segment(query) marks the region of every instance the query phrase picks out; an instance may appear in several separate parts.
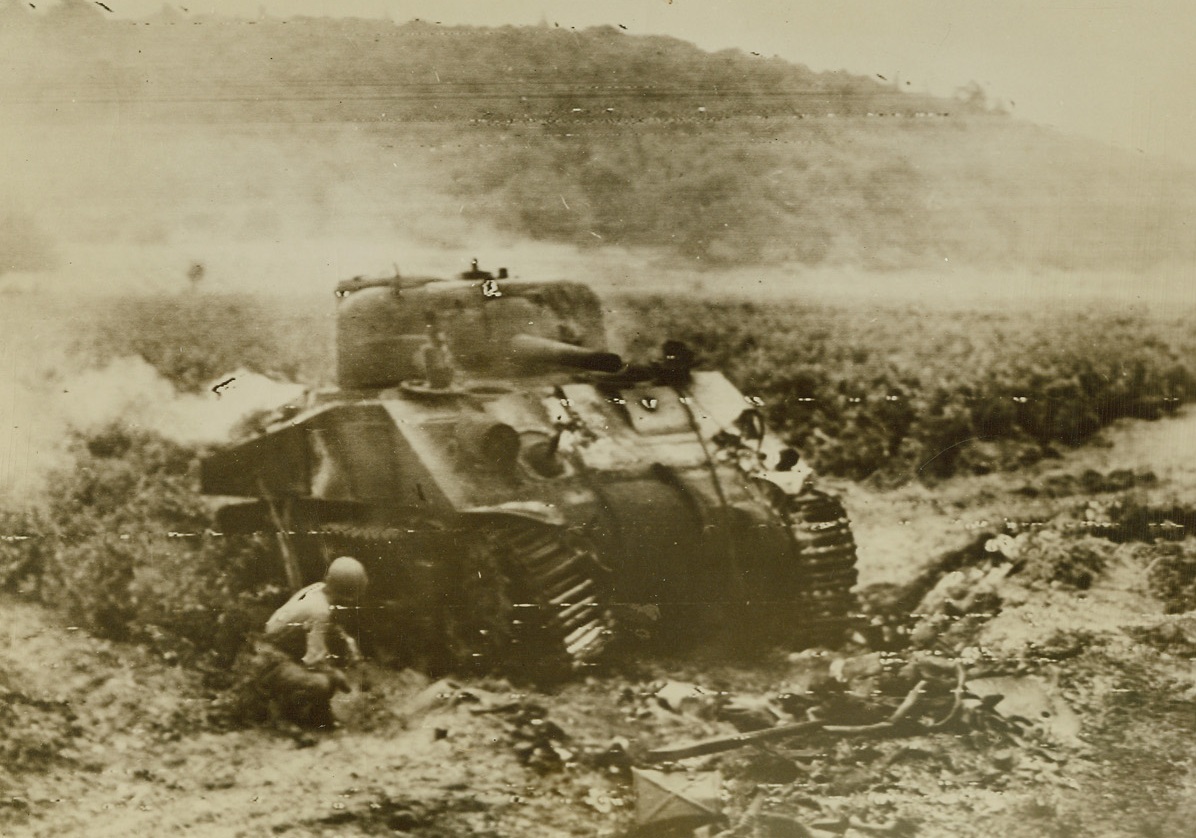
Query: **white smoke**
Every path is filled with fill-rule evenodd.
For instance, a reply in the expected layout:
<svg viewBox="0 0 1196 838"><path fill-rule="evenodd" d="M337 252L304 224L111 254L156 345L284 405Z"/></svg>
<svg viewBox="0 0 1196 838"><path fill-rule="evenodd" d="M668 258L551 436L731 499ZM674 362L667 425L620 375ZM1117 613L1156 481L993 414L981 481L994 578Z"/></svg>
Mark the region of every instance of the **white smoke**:
<svg viewBox="0 0 1196 838"><path fill-rule="evenodd" d="M227 442L233 427L247 415L287 404L299 398L305 390L301 385L276 381L263 375L242 369L220 376L202 394L181 394L151 365L138 356L115 359L101 368L84 371L66 382L59 393L54 394L51 404L73 430L83 432L93 431L117 421L132 428L152 431L176 442L193 445Z"/></svg>
<svg viewBox="0 0 1196 838"><path fill-rule="evenodd" d="M228 441L233 428L244 418L258 412L296 403L302 398L306 388L298 384L279 381L248 370L241 369L220 377L203 394L178 396L168 407L164 419L168 422L169 434L162 428L156 429L179 442L196 443L219 443Z"/></svg>
<svg viewBox="0 0 1196 838"><path fill-rule="evenodd" d="M67 443L72 433L89 433L113 424L155 432L178 443L192 445L228 442L232 429L247 415L295 402L303 393L302 385L277 381L247 370L236 370L218 378L207 391L199 394L181 394L147 362L139 357L121 357L101 366L58 377L54 375L26 376L15 374L17 365L4 364L0 386L6 397L0 401L0 506L24 505L35 501L47 475L54 469L68 466Z"/></svg>

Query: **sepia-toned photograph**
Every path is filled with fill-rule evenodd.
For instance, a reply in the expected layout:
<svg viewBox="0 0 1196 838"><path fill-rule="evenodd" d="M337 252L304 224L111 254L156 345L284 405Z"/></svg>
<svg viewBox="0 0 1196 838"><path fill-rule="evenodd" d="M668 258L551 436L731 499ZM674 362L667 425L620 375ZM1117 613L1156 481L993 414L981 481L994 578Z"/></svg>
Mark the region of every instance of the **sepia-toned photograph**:
<svg viewBox="0 0 1196 838"><path fill-rule="evenodd" d="M409 836L413 838L1167 838L1192 834L1196 813L1196 483L1196 18L1181 0L963 3L946 0L252 0L0 0L0 836Z"/></svg>

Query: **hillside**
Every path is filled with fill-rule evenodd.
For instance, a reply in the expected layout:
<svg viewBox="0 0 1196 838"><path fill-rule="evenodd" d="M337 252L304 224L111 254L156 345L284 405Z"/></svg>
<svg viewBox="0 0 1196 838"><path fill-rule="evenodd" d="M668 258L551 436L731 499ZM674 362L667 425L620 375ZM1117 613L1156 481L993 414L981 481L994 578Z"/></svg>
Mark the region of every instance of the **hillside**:
<svg viewBox="0 0 1196 838"><path fill-rule="evenodd" d="M147 117L250 122L278 119L294 121L430 122L677 118L703 108L712 117L791 115L861 115L868 112L960 110L962 104L902 94L879 80L842 73L814 73L806 67L731 51L710 54L674 38L628 36L612 25L581 32L549 27L448 27L417 21L402 24L353 18L237 19L187 15L170 9L146 21L115 20L87 0L68 0L42 15L15 1L0 10L5 27L16 39L38 42L44 49L38 65L22 69L10 54L6 85L21 84L19 99L96 104L117 100L146 106Z"/></svg>
<svg viewBox="0 0 1196 838"><path fill-rule="evenodd" d="M580 31L541 27L491 29L355 19L232 20L167 12L147 21L117 20L92 4L74 0L42 13L12 1L0 8L0 147L24 163L0 174L6 200L0 208L0 271L34 271L72 260L67 244L101 242L138 251L166 245L203 260L231 240L289 246L350 234L375 241L440 249L477 248L479 240L645 249L700 267L736 265L850 266L879 269L956 265L1000 268L1138 270L1196 258L1190 227L1196 207L1196 175L1025 123L973 102L916 95L875 78L828 72L735 51L711 54L674 38L631 36L612 26ZM372 262L345 267L352 272L376 268Z"/></svg>

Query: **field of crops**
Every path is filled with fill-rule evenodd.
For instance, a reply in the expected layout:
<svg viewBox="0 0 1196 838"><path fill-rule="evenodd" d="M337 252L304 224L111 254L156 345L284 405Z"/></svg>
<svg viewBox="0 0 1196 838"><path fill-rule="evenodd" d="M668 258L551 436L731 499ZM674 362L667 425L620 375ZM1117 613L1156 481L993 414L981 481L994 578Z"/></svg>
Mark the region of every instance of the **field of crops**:
<svg viewBox="0 0 1196 838"><path fill-rule="evenodd" d="M644 297L629 299L626 329L637 350L665 335L689 342L708 365L724 369L742 388L766 400L771 420L823 471L856 479L922 480L1016 468L1050 455L1056 447L1081 444L1107 423L1123 417L1160 418L1196 394L1195 336L1187 319L1125 313L1099 307L1031 310L1024 307L966 312L893 305L880 312L839 305L740 301L724 303Z"/></svg>

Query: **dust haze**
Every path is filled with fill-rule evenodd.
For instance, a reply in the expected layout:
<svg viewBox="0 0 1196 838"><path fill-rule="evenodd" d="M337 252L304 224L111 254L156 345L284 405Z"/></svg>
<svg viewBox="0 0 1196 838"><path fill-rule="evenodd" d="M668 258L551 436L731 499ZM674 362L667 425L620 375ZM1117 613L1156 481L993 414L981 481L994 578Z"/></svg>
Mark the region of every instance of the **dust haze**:
<svg viewBox="0 0 1196 838"><path fill-rule="evenodd" d="M700 282L705 289L744 288L739 268L760 273L754 288L841 286L892 290L921 273L981 294L1027 273L1050 278L1038 287L1115 286L1126 274L1172 274L1196 258L1189 226L1196 215L1196 174L1173 163L1127 154L1012 119L975 96L952 100L899 93L874 79L831 73L729 51L711 55L675 39L630 37L609 26L580 33L541 27L486 29L343 19L235 20L188 15L170 7L144 21L116 20L85 0L69 0L42 11L9 2L3 9L0 145L11 163L0 176L0 281L6 289L170 292L193 284L219 290L324 293L338 277L394 271L448 273L473 254L530 277L563 274L627 286Z"/></svg>

